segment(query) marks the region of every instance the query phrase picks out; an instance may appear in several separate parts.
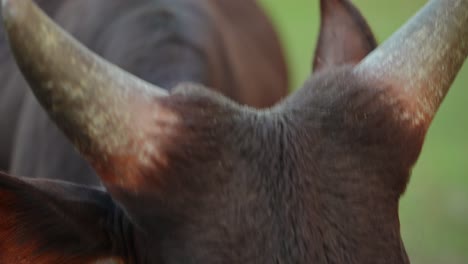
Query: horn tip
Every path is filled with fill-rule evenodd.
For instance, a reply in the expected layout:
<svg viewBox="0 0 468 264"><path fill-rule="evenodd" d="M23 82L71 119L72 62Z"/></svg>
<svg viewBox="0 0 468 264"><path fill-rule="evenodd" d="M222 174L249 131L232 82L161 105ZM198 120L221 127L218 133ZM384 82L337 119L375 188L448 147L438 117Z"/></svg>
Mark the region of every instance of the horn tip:
<svg viewBox="0 0 468 264"><path fill-rule="evenodd" d="M2 14L4 23L8 24L13 21L17 20L21 17L22 17L24 12L26 8L26 5L29 4L29 0L2 0Z"/></svg>

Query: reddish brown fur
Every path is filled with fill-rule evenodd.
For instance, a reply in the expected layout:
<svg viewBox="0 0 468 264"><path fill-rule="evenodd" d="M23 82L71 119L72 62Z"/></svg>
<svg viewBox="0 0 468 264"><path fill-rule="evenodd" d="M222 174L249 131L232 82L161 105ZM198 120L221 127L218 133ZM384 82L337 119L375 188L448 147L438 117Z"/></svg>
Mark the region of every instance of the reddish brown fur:
<svg viewBox="0 0 468 264"><path fill-rule="evenodd" d="M67 255L59 250L45 250L40 247L44 247L44 243L35 240L42 235L32 233L27 226L23 226L30 222L30 219L24 219L31 217L24 211L20 211L23 206L18 206L21 198L17 197L15 193L4 190L0 194L0 253L0 263L11 264L45 264L58 263L81 264L91 264L95 261L103 257L88 255L83 255L77 256ZM40 221L38 218L34 221Z"/></svg>

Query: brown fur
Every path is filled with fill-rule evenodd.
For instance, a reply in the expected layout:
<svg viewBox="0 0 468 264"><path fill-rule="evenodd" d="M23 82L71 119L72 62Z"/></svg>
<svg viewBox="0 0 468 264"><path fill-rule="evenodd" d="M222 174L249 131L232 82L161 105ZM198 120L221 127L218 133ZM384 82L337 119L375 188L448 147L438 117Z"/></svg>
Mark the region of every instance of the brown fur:
<svg viewBox="0 0 468 264"><path fill-rule="evenodd" d="M348 1L329 0L355 24L353 40L365 41L344 51L341 45L325 45L334 38L323 38L315 56L323 56L334 67L319 67L300 90L272 108L260 111L240 104L200 84L181 83L168 94L163 92L148 99L140 90L134 89L130 100L114 102L98 109L103 112L128 110L133 129L126 134L124 140L132 142L147 154L143 160L120 148L113 154L96 147L105 139L82 136L87 126L59 111L53 112L54 104L51 99L58 94L68 100L67 90L44 86L41 81L55 74L52 67L34 67L34 63L25 63L24 53L39 57L51 51L39 52L22 41L15 49L19 64L42 104L81 151L89 156L106 187L107 192L57 181L24 181L0 174L0 216L0 238L13 236L13 251L4 250L10 245L0 243L0 260L14 261L11 253L19 254L27 261L35 260L37 248L44 249L38 260L61 264L65 257L73 261L82 257L117 258L126 263L163 264L232 263L238 264L294 263L405 264L409 263L401 238L398 214L398 202L406 187L412 168L421 150L428 124L411 117L415 107L396 81L371 79L355 60L371 50L374 44L366 23ZM78 86L79 92L86 93L90 107L100 106L91 88ZM331 15L332 25L340 25L346 21L322 8L324 16ZM440 1L433 0L422 14L444 6ZM64 103L68 111L84 111L80 105ZM19 251L17 241L27 241L26 251ZM108 92L122 87L104 86L98 88ZM11 42L20 40L11 29ZM122 120L113 118L103 119L111 124ZM327 54L350 54L327 59ZM34 35L31 25L25 24L28 34ZM333 27L323 26L322 30L335 32ZM108 130L109 138L118 131ZM348 40L346 33L338 38ZM430 23L431 16L422 21Z"/></svg>

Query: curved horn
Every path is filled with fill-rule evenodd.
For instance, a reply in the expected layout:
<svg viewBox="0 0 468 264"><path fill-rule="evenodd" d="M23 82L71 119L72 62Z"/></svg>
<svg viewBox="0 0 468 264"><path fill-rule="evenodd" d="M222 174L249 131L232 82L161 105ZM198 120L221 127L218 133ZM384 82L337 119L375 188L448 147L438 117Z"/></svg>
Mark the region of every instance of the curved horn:
<svg viewBox="0 0 468 264"><path fill-rule="evenodd" d="M30 0L3 0L3 17L10 44L19 66L39 101L53 119L78 148L87 157L102 176L102 171L112 170L123 176L130 159L141 157L145 144L144 140L150 118L159 113L155 107L155 99L167 95L165 91L141 80L105 61L84 47L56 25Z"/></svg>
<svg viewBox="0 0 468 264"><path fill-rule="evenodd" d="M358 73L373 81L382 82L390 86L403 96L409 104L409 108L413 111L410 118L413 123L428 125L432 119L466 58L468 54L468 0L430 0L410 21L366 58L356 69Z"/></svg>

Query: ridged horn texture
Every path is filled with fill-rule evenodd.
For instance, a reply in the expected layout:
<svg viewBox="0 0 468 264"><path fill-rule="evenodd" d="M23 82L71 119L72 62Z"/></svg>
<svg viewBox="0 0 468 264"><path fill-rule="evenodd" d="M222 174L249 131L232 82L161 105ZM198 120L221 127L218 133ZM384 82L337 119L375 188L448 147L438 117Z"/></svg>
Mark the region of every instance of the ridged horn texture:
<svg viewBox="0 0 468 264"><path fill-rule="evenodd" d="M389 85L405 98L413 110L412 117L412 122L429 124L436 112L468 55L468 0L431 0L407 23L398 31L366 58L361 64L357 66L356 71L367 78Z"/></svg>
<svg viewBox="0 0 468 264"><path fill-rule="evenodd" d="M108 160L125 160L129 157L138 157L143 148L145 134L144 127L145 119L148 115L142 109L149 107L153 109L155 98L165 96L167 92L135 77L111 64L94 54L61 29L50 19L30 0L2 0L3 17L10 44L19 66L39 101L56 123L74 143L82 153L90 159L95 167L104 166L110 166Z"/></svg>

